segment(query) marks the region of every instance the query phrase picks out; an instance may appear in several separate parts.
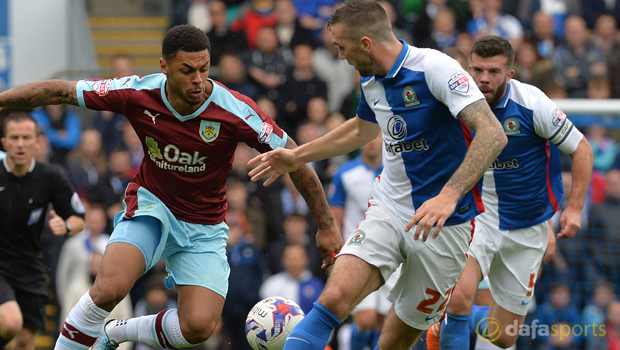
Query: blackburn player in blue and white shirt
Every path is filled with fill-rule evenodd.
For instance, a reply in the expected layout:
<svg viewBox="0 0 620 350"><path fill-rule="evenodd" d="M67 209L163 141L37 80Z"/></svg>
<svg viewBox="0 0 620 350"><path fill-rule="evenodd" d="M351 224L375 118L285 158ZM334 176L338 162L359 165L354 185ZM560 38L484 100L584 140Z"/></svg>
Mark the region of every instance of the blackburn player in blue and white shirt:
<svg viewBox="0 0 620 350"><path fill-rule="evenodd" d="M290 152L279 148L250 160L249 165L259 164L249 173L254 181L273 173L264 183L268 186L283 173L293 171L306 163L348 153L375 139L381 131L383 139L383 172L374 182L373 195L365 217L339 254L325 288L313 308L288 337L284 350L324 349L333 330L366 295L380 287L401 264L401 274L388 299L394 304L385 321L378 347L382 350L408 350L426 329L442 318L451 292L463 270L476 216L484 210L477 183L508 141L500 124L471 78L454 59L436 50L416 48L396 39L384 9L375 1L348 0L334 12L328 23L341 58L346 60L360 72L362 93L356 116L329 133Z"/></svg>
<svg viewBox="0 0 620 350"><path fill-rule="evenodd" d="M483 176L482 196L486 212L476 218L476 227L464 272L454 290L448 309L446 322L441 324L440 350L469 349L469 328L501 348L506 348L515 343L518 335L507 331L506 327L518 324L517 329L524 321L549 237L548 221L558 209L564 195L560 167L560 150L572 158L572 184L567 207L561 218L562 229L557 238L572 238L581 227L581 214L592 171L593 153L590 144L552 100L535 87L511 79L513 75L514 50L508 41L498 36L486 36L476 41L471 52L471 75L502 125L509 143ZM493 299L490 307L472 306L478 284L485 276L489 277L489 286Z"/></svg>

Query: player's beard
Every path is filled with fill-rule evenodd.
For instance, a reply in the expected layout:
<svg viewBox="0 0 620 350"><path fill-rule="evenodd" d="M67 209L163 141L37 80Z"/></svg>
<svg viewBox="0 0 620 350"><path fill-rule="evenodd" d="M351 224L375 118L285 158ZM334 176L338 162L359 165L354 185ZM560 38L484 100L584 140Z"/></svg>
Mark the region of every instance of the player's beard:
<svg viewBox="0 0 620 350"><path fill-rule="evenodd" d="M504 96L507 87L506 80L507 82L507 77L505 77L504 81L501 83L495 91L493 91L493 95L489 100L487 97L487 101L491 109L495 108L499 103Z"/></svg>

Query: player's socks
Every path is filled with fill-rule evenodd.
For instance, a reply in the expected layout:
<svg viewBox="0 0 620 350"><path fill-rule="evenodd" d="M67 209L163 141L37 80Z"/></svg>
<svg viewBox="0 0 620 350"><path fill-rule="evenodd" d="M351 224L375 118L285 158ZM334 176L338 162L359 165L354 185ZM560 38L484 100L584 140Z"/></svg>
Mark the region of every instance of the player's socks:
<svg viewBox="0 0 620 350"><path fill-rule="evenodd" d="M473 305L471 316L469 320L469 328L475 332L480 336L487 338L487 322L488 316L489 306L481 306Z"/></svg>
<svg viewBox="0 0 620 350"><path fill-rule="evenodd" d="M361 331L353 324L352 328L350 350L363 350L367 345L371 343L371 339L373 336L374 331L372 330Z"/></svg>
<svg viewBox="0 0 620 350"><path fill-rule="evenodd" d="M105 319L110 313L94 304L88 292L82 296L77 304L73 307L63 325L61 333L54 347L55 350L68 350L87 349L92 346L101 330Z"/></svg>
<svg viewBox="0 0 620 350"><path fill-rule="evenodd" d="M314 307L294 329L288 337L283 350L304 350L325 349L334 328L342 322L330 311L318 302L314 302Z"/></svg>
<svg viewBox="0 0 620 350"><path fill-rule="evenodd" d="M374 330L373 332L373 336L371 346L370 348L373 349L378 346L378 342L381 335L381 331L379 330Z"/></svg>
<svg viewBox="0 0 620 350"><path fill-rule="evenodd" d="M469 349L469 338L470 340L469 325L470 315L455 315L448 312L446 321L442 323L440 335L440 350L454 350Z"/></svg>
<svg viewBox="0 0 620 350"><path fill-rule="evenodd" d="M106 325L106 332L109 338L119 343L128 341L133 342L138 342L151 347L169 349L180 348L194 346L185 340L181 332L177 309L168 309L154 315L143 316L125 320L115 320Z"/></svg>

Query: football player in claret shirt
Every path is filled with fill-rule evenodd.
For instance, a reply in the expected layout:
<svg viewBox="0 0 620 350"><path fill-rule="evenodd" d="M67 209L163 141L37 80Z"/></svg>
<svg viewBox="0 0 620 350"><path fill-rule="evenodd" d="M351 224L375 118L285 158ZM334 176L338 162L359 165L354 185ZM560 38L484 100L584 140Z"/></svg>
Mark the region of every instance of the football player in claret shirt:
<svg viewBox="0 0 620 350"><path fill-rule="evenodd" d="M67 317L54 349L113 349L124 341L139 342L149 346L168 349L192 346L208 339L219 321L228 286L229 267L225 256L228 228L224 220L226 208L225 183L231 168L232 158L238 142L244 142L262 152L281 147L295 147L295 143L250 99L208 78L210 63L210 42L200 29L182 24L169 30L162 41L161 73L142 77L134 75L105 80L89 80L73 81L51 80L21 85L0 94L0 106L35 107L51 104L71 104L95 110L108 110L125 116L136 131L143 145L145 156L132 182L127 187L123 210L116 216L114 229L93 288L83 296ZM161 259L166 258L168 286L176 285L179 296L178 308L163 311L158 314L125 320L104 322L110 311L130 290L136 280ZM320 182L311 167L305 167L292 175L293 181L307 201L318 224L317 245L326 266L332 264L342 245L342 239L335 225Z"/></svg>

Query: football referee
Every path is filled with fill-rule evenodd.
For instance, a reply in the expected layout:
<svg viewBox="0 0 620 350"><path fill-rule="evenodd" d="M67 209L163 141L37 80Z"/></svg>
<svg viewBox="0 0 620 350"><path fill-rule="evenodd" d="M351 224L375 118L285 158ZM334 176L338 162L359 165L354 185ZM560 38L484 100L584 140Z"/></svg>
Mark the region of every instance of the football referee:
<svg viewBox="0 0 620 350"><path fill-rule="evenodd" d="M17 349L35 349L34 340L37 330L43 329L46 321L45 309L48 297L41 243L41 236L48 206L51 202L54 209L49 212L49 226L54 235L70 235L82 231L84 227L83 215L84 207L68 179L53 167L35 161L34 155L37 144L37 126L35 120L27 112L12 112L4 118L2 144L7 154L0 167L0 350L15 336Z"/></svg>

